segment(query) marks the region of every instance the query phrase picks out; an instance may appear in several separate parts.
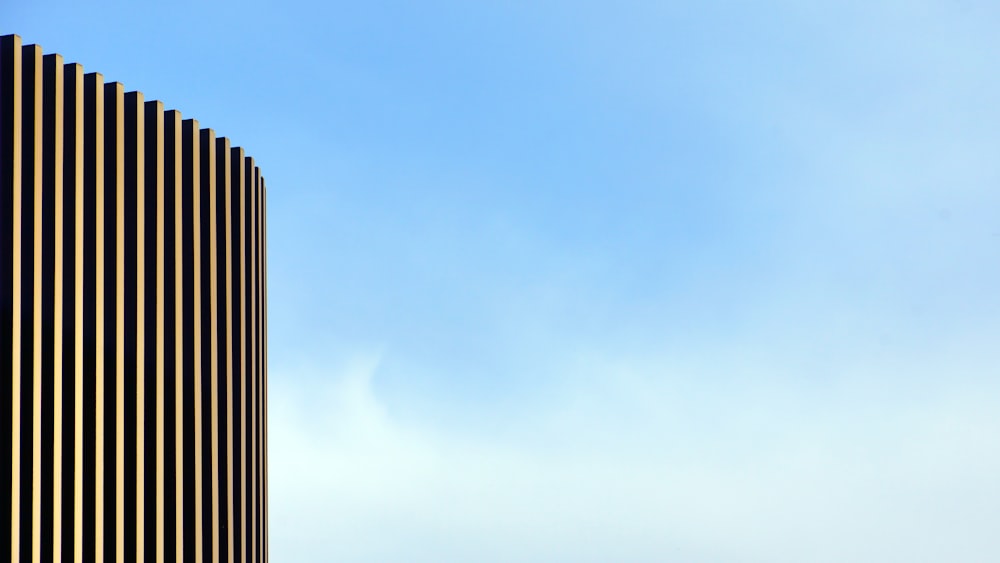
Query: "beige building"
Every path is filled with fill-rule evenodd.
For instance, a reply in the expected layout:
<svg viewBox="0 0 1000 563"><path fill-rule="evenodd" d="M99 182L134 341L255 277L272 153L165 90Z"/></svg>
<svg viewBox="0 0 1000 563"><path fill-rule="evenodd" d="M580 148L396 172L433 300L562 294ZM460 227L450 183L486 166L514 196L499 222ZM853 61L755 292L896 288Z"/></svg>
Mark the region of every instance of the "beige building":
<svg viewBox="0 0 1000 563"><path fill-rule="evenodd" d="M197 122L102 77L10 35L0 38L0 394L0 478L0 545L13 561L220 561L267 561L267 339L265 183L252 158Z"/></svg>

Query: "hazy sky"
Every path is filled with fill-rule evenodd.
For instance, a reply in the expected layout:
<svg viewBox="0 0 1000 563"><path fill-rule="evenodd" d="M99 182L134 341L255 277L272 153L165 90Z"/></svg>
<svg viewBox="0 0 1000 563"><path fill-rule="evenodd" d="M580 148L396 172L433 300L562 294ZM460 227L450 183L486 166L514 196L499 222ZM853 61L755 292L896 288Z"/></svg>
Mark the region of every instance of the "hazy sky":
<svg viewBox="0 0 1000 563"><path fill-rule="evenodd" d="M275 562L373 561L928 562L1000 561L1000 7L986 0L742 1L394 1L129 4L0 0L0 33L15 33L200 120L254 155L268 182L271 556Z"/></svg>

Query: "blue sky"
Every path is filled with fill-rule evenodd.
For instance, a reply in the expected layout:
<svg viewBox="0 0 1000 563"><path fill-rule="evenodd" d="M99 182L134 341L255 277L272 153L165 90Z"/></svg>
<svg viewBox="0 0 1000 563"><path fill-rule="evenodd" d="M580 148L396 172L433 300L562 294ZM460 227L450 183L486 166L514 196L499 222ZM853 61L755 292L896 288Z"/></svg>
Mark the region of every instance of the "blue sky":
<svg viewBox="0 0 1000 563"><path fill-rule="evenodd" d="M1000 78L1000 9L988 1L698 2L277 2L150 5L2 1L2 28L144 92L249 148L269 182L271 554L275 561L832 561L995 561L1000 559L1000 346Z"/></svg>

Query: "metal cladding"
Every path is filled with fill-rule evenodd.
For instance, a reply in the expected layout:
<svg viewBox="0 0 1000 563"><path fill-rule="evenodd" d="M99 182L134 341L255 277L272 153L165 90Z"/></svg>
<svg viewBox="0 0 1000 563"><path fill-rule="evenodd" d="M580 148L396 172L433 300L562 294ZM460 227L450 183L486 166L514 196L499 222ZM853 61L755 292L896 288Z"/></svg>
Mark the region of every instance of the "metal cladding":
<svg viewBox="0 0 1000 563"><path fill-rule="evenodd" d="M98 75L9 35L0 37L0 390L1 548L11 561L133 562L267 562L267 339L265 182L252 158L192 120Z"/></svg>

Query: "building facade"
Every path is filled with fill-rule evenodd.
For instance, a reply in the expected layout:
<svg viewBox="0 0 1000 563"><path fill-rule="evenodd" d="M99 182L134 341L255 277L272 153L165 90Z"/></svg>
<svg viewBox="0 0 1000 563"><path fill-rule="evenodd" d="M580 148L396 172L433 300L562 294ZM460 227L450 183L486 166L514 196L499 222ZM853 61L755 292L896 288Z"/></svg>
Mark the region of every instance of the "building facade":
<svg viewBox="0 0 1000 563"><path fill-rule="evenodd" d="M147 562L188 561L254 562L267 560L267 355L266 204L264 179L249 155L191 119L92 73L10 35L0 38L0 451L0 536L11 561Z"/></svg>

